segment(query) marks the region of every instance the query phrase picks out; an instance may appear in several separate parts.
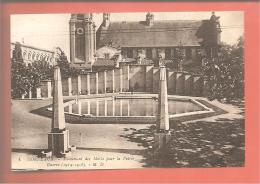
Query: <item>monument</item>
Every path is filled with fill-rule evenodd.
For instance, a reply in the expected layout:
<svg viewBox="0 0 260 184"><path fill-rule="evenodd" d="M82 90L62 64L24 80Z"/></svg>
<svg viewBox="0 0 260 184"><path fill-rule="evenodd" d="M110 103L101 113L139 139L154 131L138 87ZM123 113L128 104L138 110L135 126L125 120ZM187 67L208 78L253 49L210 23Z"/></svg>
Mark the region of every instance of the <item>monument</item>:
<svg viewBox="0 0 260 184"><path fill-rule="evenodd" d="M157 124L155 136L155 151L160 155L164 154L165 150L167 144L170 139L170 135L169 128L170 130L169 123L168 104L167 86L166 67L162 65L160 67L159 92L158 99L158 107L157 120Z"/></svg>
<svg viewBox="0 0 260 184"><path fill-rule="evenodd" d="M70 146L69 143L69 130L66 130L65 123L64 109L62 88L61 75L60 69L57 62L57 59L59 55L58 53L59 49L57 47L54 54L55 61L54 66L53 87L53 104L52 108L53 112L52 123L51 131L48 135L48 149L51 153L52 156L61 157L65 157L69 155L70 155L72 148L75 149L75 148Z"/></svg>

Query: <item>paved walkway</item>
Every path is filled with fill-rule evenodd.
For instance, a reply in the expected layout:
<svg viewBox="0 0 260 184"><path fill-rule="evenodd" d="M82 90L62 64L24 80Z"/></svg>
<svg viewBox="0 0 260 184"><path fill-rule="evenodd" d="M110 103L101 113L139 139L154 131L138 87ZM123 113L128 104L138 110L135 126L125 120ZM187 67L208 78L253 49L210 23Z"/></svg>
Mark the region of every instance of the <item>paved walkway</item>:
<svg viewBox="0 0 260 184"><path fill-rule="evenodd" d="M77 150L73 152L73 157L63 160L42 160L37 157L37 153L47 148L47 135L51 129L51 119L31 113L29 112L35 109L46 106L52 103L51 99L45 100L12 100L12 118L13 122L12 127L12 146L13 150L12 155L12 167L16 169L29 168L32 170L39 169L66 169L70 170L77 169L112 169L151 167L151 149L148 149L151 147L153 139L153 129L151 125L139 124L66 124L67 128L70 132L70 144L77 146ZM197 120L199 121L203 120L209 122L222 118L243 118L242 110L232 105L225 105L213 100L212 104L227 111L229 113ZM185 122L185 123L196 122L196 121Z"/></svg>
<svg viewBox="0 0 260 184"><path fill-rule="evenodd" d="M67 128L70 132L70 141L72 145L76 145L78 148L73 154L74 161L69 160L55 161L41 161L37 159L35 153L47 148L47 135L51 129L51 119L30 113L31 110L48 105L53 101L49 100L12 100L12 116L13 124L12 128L13 168L20 169L25 166L32 169L39 167L43 169L61 169L62 166L67 169L93 168L97 169L116 168L140 168L146 165L144 155L143 157L146 148L137 142L129 140L135 136L131 134L141 129L146 129L151 125L135 124L67 124ZM65 163L74 163L74 165L64 167ZM31 164L26 166L27 161L27 165L29 160L34 160L29 162ZM54 165L58 163L60 163L60 165Z"/></svg>

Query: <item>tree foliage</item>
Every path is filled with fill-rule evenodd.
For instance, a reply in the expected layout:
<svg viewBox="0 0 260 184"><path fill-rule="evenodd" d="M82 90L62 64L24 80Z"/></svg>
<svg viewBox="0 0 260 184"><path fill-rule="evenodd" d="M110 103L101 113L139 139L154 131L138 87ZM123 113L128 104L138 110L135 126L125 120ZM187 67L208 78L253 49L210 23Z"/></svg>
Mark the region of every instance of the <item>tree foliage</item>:
<svg viewBox="0 0 260 184"><path fill-rule="evenodd" d="M209 79L210 84L210 88L209 99L225 100L228 102L231 100L240 99L244 98L244 51L243 53L244 47L244 42L242 37L238 39L238 43L234 45L223 45L220 50L218 56L210 58L210 57L203 58L203 72L205 76Z"/></svg>
<svg viewBox="0 0 260 184"><path fill-rule="evenodd" d="M24 62L22 57L22 53L20 44L16 44L15 48L12 54L11 69L11 94L12 98L20 98L23 94L27 94L29 90L33 90L38 87L40 87L42 79L43 80L52 80L53 78L53 68L51 64L45 60L44 59L37 61L32 62L32 63L27 66ZM62 51L60 56L57 60L57 64L60 66L61 72L63 78L66 78L77 75L79 72L76 68L71 68L66 56L64 52Z"/></svg>

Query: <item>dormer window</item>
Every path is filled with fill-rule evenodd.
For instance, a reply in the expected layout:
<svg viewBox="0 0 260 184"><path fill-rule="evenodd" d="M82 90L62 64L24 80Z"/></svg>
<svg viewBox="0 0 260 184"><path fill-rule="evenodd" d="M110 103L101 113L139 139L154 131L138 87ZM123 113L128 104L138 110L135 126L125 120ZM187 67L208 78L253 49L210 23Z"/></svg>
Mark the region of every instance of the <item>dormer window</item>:
<svg viewBox="0 0 260 184"><path fill-rule="evenodd" d="M104 55L105 59L109 59L109 53L105 53Z"/></svg>

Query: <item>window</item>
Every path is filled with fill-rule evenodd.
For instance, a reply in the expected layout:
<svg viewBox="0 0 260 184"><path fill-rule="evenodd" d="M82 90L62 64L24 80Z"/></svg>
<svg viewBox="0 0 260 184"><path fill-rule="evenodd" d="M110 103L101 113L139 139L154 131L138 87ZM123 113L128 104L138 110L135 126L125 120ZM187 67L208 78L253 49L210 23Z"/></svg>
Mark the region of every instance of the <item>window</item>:
<svg viewBox="0 0 260 184"><path fill-rule="evenodd" d="M187 48L186 51L186 57L187 59L191 59L191 48Z"/></svg>
<svg viewBox="0 0 260 184"><path fill-rule="evenodd" d="M152 49L151 48L147 48L146 51L146 58L151 59L152 59Z"/></svg>
<svg viewBox="0 0 260 184"><path fill-rule="evenodd" d="M109 53L105 53L104 55L105 59L109 59Z"/></svg>
<svg viewBox="0 0 260 184"><path fill-rule="evenodd" d="M127 48L127 57L129 58L133 58L133 50L131 48Z"/></svg>
<svg viewBox="0 0 260 184"><path fill-rule="evenodd" d="M171 59L171 49L170 48L166 48L165 51L165 59Z"/></svg>

